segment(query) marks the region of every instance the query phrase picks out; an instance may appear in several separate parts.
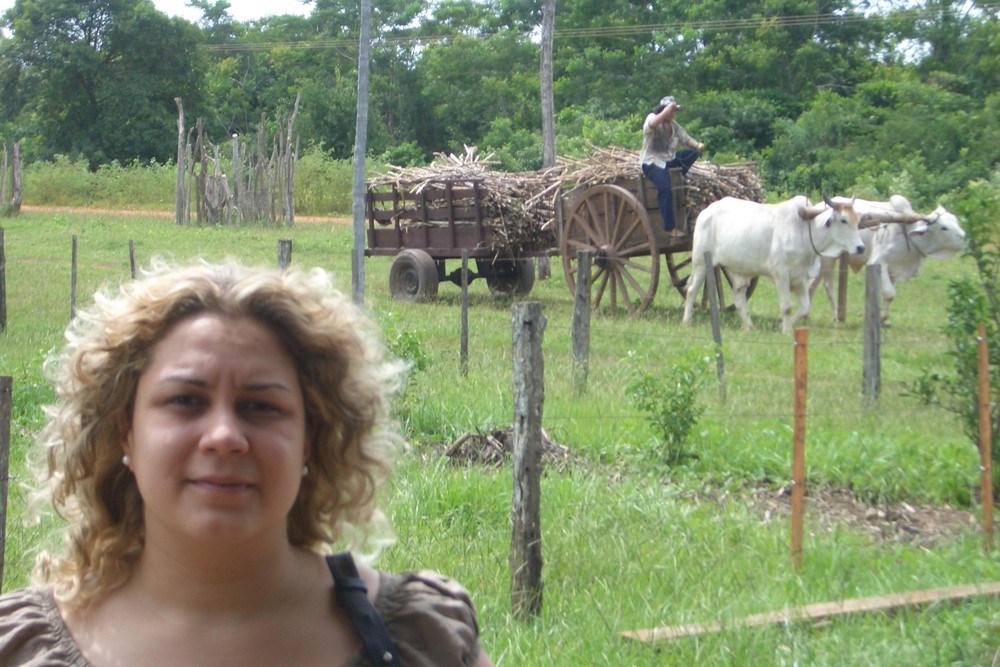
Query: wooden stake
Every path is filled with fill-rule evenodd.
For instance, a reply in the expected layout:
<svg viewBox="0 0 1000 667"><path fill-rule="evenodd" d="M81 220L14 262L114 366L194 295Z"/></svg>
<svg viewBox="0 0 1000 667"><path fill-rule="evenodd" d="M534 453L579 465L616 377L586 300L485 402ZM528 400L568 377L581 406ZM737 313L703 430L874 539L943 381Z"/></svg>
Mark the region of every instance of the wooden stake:
<svg viewBox="0 0 1000 667"><path fill-rule="evenodd" d="M868 265L866 269L863 365L863 380L862 391L867 409L875 407L880 396L881 382L881 316L880 312L881 290L881 265Z"/></svg>
<svg viewBox="0 0 1000 667"><path fill-rule="evenodd" d="M846 253L842 253L839 258L838 263L838 289L837 312L837 321L843 322L846 318L848 288L848 262Z"/></svg>
<svg viewBox="0 0 1000 667"><path fill-rule="evenodd" d="M805 464L804 459L806 424L807 384L807 362L808 328L797 328L795 333L794 378L794 418L792 470L791 517L791 552L793 565L796 569L801 567L802 560L803 522L805 491Z"/></svg>
<svg viewBox="0 0 1000 667"><path fill-rule="evenodd" d="M11 435L12 409L12 387L13 381L11 376L0 376L0 591L2 589L4 570L4 562L7 516L7 507Z"/></svg>
<svg viewBox="0 0 1000 667"><path fill-rule="evenodd" d="M592 252L580 249L577 254L577 269L572 332L573 354L573 378L574 392L576 396L583 396L587 391L589 368L590 322L591 317L590 284L589 280L592 262Z"/></svg>
<svg viewBox="0 0 1000 667"><path fill-rule="evenodd" d="M469 281L469 253L468 249L463 248L461 254L461 299L460 364L461 374L464 379L468 376L468 339Z"/></svg>
<svg viewBox="0 0 1000 667"><path fill-rule="evenodd" d="M980 322L978 330L979 441L981 464L981 492L982 498L984 551L991 552L993 541L993 483L990 403L989 372L989 361L985 325Z"/></svg>
<svg viewBox="0 0 1000 667"><path fill-rule="evenodd" d="M724 359L722 352L722 345L719 297L720 293L718 283L722 277L718 268L714 265L710 251L706 251L703 256L706 269L705 276L705 290L709 297L712 332L716 348L717 376L720 392L720 399L723 404L727 402L727 393L725 376Z"/></svg>
<svg viewBox="0 0 1000 667"><path fill-rule="evenodd" d="M513 388L514 410L512 533L509 561L512 606L515 617L525 620L540 614L542 606L542 551L540 518L541 428L544 393L542 342L546 321L539 303L519 303L514 305L513 322Z"/></svg>
<svg viewBox="0 0 1000 667"><path fill-rule="evenodd" d="M70 311L70 320L74 319L76 312L76 299L77 277L78 240L76 234L72 235L71 252L71 262Z"/></svg>

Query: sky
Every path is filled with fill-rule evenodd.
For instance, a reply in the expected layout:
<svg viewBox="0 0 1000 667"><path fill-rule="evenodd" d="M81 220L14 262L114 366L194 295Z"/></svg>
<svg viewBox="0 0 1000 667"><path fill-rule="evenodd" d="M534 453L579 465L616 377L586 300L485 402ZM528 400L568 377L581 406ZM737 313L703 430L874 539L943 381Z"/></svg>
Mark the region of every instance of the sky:
<svg viewBox="0 0 1000 667"><path fill-rule="evenodd" d="M243 22L271 15L282 15L293 14L308 15L312 9L312 2L304 4L299 0L285 0L280 2L273 0L228 0L230 5L229 13L235 20ZM162 12L170 16L178 16L195 23L201 16L200 11L187 6L188 0L153 0L155 6ZM13 7L15 0L0 0L0 14Z"/></svg>

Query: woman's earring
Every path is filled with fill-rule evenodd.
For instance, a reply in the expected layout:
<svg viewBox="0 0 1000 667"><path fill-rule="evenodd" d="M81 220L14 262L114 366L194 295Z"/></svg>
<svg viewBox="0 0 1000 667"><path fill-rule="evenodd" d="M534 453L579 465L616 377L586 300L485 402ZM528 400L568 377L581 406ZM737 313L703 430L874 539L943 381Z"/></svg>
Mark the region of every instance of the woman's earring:
<svg viewBox="0 0 1000 667"><path fill-rule="evenodd" d="M129 455L125 454L122 458L122 464L127 467L131 465L131 459Z"/></svg>
<svg viewBox="0 0 1000 667"><path fill-rule="evenodd" d="M304 477L308 475L309 474L309 470L308 465L303 465L302 472L302 476Z"/></svg>

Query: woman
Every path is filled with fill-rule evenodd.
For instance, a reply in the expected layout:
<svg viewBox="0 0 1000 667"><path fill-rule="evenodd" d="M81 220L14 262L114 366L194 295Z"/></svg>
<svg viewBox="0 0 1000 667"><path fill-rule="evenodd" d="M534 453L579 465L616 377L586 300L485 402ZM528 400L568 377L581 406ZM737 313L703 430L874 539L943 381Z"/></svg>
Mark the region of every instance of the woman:
<svg viewBox="0 0 1000 667"><path fill-rule="evenodd" d="M388 574L343 557L330 561L322 556L335 541L357 549L386 537L385 519L374 501L400 437L388 420L388 401L402 368L386 360L372 323L343 295L332 288L325 272L255 270L229 262L173 268L158 265L147 277L124 286L116 296L99 294L94 309L76 318L54 374L59 400L41 437L49 456L46 496L69 525L65 553L40 557L35 571L38 586L0 596L0 664L127 666L154 665L458 665L488 667L493 664L480 645L474 608L461 585L435 572ZM355 626L357 616L367 612L375 623Z"/></svg>

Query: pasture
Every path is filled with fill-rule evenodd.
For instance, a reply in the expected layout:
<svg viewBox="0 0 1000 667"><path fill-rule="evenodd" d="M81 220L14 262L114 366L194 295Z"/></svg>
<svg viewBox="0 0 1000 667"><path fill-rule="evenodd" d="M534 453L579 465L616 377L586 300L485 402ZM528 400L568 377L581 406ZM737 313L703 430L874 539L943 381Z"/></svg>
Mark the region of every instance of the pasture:
<svg viewBox="0 0 1000 667"><path fill-rule="evenodd" d="M366 303L395 349L422 360L399 401L399 415L411 436L385 501L399 540L377 562L384 569L434 568L454 576L469 588L479 610L484 641L498 665L991 665L1000 647L1000 601L988 598L882 615L849 617L822 624L739 629L651 646L625 641L622 631L709 621L734 622L743 616L817 602L1000 580L1000 563L982 548L976 500L979 476L977 453L952 415L923 407L904 395L904 386L926 368L948 369L948 342L942 333L949 277L973 271L965 259L927 262L923 275L901 286L893 311L893 327L883 333L882 399L868 407L861 398L863 273L852 274L847 321L833 324L825 299L815 304L809 326L806 518L803 565L791 567L787 505L793 421L793 339L781 333L775 287L763 279L748 304L757 329L744 332L735 313L723 314L726 402L720 400L707 313L696 311L692 328L681 327L683 301L664 280L650 309L639 319L596 314L591 324L588 392L573 392L571 324L574 302L556 260L551 279L537 282L529 299L541 303L546 317L544 430L566 453L548 460L542 481L543 611L533 622L520 622L511 615L507 558L510 539L511 465L449 460L443 452L463 434L507 429L512 425L511 301L493 298L482 280L470 285L468 374L459 372L460 289L444 282L435 303L406 305L388 298L389 258L366 259ZM25 526L25 455L51 396L40 371L45 354L58 345L69 316L71 237L78 236L78 304L86 304L96 287L128 278L128 242L133 240L139 267L154 255L217 258L231 255L248 262L276 264L279 238L293 240L292 263L329 268L350 291L352 231L346 224L299 224L290 229L255 226L176 228L169 219L105 214L28 212L4 221L8 322L0 337L0 374L14 377L11 476L4 590L24 585L37 549L59 538L55 520ZM656 433L625 391L644 372L665 378L685 359L707 359L697 399L706 411L694 428L683 465L666 466Z"/></svg>

